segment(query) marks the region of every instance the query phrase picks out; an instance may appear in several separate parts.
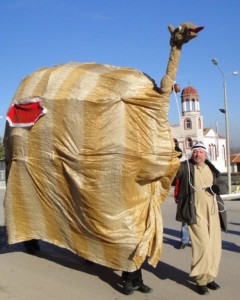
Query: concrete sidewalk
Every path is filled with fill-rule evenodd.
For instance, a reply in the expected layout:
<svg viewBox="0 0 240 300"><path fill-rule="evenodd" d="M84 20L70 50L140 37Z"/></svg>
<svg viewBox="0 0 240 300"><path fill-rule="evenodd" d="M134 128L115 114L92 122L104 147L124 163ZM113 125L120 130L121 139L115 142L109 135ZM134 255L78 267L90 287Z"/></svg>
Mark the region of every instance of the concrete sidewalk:
<svg viewBox="0 0 240 300"><path fill-rule="evenodd" d="M40 242L41 250L36 257L26 253L22 244L8 245L6 239L6 234L3 219L2 203L5 189L0 189L0 238L0 264L1 268L0 295L0 300L36 300L40 299L49 300L119 300L128 298L134 300L158 300L170 300L181 299L188 300L201 299L202 297L195 292L195 285L188 276L191 259L191 248L187 247L183 250L178 250L180 223L175 221L176 204L170 195L161 207L164 225L164 246L161 260L155 269L145 263L143 270L144 281L154 289L152 294L143 294L137 291L132 295L128 296L121 294L121 272L112 270L95 264L88 264L79 257L66 250L44 242ZM222 300L238 298L240 259L240 200L225 201L227 208L229 229L228 234L222 233L223 245L223 253L219 275L216 281L221 285L221 290L212 291L206 296L210 299Z"/></svg>

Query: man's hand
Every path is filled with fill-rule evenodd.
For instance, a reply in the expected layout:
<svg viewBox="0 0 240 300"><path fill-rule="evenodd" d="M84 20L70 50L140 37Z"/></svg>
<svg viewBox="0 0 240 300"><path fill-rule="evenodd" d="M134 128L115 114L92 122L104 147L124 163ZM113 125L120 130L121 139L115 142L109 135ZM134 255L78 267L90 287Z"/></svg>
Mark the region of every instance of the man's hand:
<svg viewBox="0 0 240 300"><path fill-rule="evenodd" d="M219 195L220 193L220 189L218 185L211 185L213 186L209 187L206 189L210 194L214 195L215 194Z"/></svg>

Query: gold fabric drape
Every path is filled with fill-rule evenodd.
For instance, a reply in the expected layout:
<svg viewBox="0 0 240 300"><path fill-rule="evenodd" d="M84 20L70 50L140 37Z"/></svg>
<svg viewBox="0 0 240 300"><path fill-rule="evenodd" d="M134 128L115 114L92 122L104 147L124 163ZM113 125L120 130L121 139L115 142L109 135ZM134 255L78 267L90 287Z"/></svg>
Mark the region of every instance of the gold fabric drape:
<svg viewBox="0 0 240 300"><path fill-rule="evenodd" d="M47 111L32 127L22 128L12 128L7 123L4 137L8 177L5 201L5 214L9 243L14 243L32 239L40 239L68 249L84 258L115 269L129 271L136 270L148 256L151 265L156 266L162 250L162 233L163 229L160 204L166 197L169 191L171 182L179 166L168 122L169 99L162 97L149 77L137 70L93 63L77 63L73 62L48 68L42 68L22 80L12 102L19 103L39 97Z"/></svg>

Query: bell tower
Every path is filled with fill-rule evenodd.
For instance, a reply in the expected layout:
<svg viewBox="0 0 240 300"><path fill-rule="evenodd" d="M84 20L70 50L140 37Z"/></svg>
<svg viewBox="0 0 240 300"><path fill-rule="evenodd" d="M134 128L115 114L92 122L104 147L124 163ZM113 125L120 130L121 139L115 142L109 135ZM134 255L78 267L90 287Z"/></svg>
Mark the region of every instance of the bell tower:
<svg viewBox="0 0 240 300"><path fill-rule="evenodd" d="M200 141L204 142L205 146L207 147L208 157L214 164L218 170L222 172L226 172L226 141L224 137L219 136L217 132L212 128L204 128L203 123L203 118L200 111L200 104L198 91L192 86L187 86L182 90L181 95L181 100L182 110L181 115L179 118L179 124L175 125L171 125L171 130L172 134L175 144L183 151L181 160L187 159L191 153L191 149L193 145L196 141Z"/></svg>
<svg viewBox="0 0 240 300"><path fill-rule="evenodd" d="M196 89L190 86L186 86L188 87L184 88L181 94L182 110L182 116L193 116L200 115L200 108L199 97L198 93Z"/></svg>
<svg viewBox="0 0 240 300"><path fill-rule="evenodd" d="M182 115L180 119L181 125L181 127L184 133L185 141L186 148L191 148L194 142L198 140L203 140L203 118L200 113L200 107L199 96L198 92L195 88L191 86L187 86L182 90L181 97L182 111Z"/></svg>

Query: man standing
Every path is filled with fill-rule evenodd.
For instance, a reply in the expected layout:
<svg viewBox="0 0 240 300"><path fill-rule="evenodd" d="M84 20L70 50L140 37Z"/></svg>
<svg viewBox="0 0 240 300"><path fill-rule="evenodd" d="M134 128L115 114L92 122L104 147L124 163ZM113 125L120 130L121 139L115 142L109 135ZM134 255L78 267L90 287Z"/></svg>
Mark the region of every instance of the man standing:
<svg viewBox="0 0 240 300"><path fill-rule="evenodd" d="M188 224L192 248L192 259L190 276L195 278L197 285L197 292L202 295L209 294L209 289L216 290L221 287L214 281L218 273L221 254L221 226L226 232L226 211L222 200L219 195L227 193L228 189L226 182L222 178L220 173L207 158L207 153L206 148L202 142L197 142L192 148L192 154L190 159L182 162L176 177L179 183L178 195L175 195L177 200L177 209L176 220L183 222Z"/></svg>

